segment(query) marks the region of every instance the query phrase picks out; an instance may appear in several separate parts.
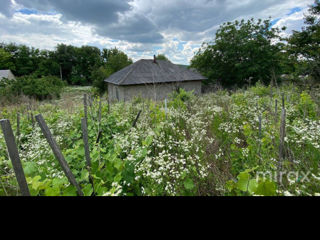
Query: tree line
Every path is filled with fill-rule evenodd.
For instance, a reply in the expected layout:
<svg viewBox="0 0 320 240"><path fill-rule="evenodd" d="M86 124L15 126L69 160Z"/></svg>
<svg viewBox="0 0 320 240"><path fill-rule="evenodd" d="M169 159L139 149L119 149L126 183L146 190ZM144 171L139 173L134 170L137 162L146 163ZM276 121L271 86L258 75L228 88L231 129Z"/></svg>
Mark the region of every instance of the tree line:
<svg viewBox="0 0 320 240"><path fill-rule="evenodd" d="M58 44L54 50L42 50L24 45L18 45L14 43L0 43L0 69L9 69L18 77L31 75L35 77L52 76L59 77L70 85L93 85L95 80L94 75L98 75L102 68L104 69L106 74L111 74L132 63L132 60L123 52L116 48L112 49L101 49L91 46L86 46L78 47L62 44Z"/></svg>
<svg viewBox="0 0 320 240"><path fill-rule="evenodd" d="M219 84L225 87L240 87L247 85L254 84L259 81L265 84L275 83L276 85L284 76L291 81L301 81L301 76L307 77L313 82L320 82L320 76L320 1L316 0L309 10L309 14L305 18L305 22L307 26L300 31L295 31L288 37L283 37L282 31L286 30L286 28L274 28L270 19L263 21L254 19L223 23L216 33L215 41L209 42L205 42L195 55L191 61L191 67L196 69L201 73L208 78L207 84Z"/></svg>

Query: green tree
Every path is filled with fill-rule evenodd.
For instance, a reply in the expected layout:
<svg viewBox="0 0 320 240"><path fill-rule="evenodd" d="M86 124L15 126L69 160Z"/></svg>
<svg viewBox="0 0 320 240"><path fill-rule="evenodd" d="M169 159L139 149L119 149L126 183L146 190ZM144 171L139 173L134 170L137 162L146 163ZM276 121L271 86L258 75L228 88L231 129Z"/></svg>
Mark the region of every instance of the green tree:
<svg viewBox="0 0 320 240"><path fill-rule="evenodd" d="M92 71L99 68L102 64L101 54L100 50L96 47L88 46L83 46L80 48L75 48L75 64L72 69L71 80L72 84L81 85L85 85L92 84L93 80L91 78Z"/></svg>
<svg viewBox="0 0 320 240"><path fill-rule="evenodd" d="M60 72L61 70L62 79L68 82L68 84L72 84L71 78L72 74L73 68L76 64L76 55L75 51L76 51L74 46L62 44L58 44L56 48L54 57L59 66Z"/></svg>
<svg viewBox="0 0 320 240"><path fill-rule="evenodd" d="M55 59L55 51L41 50L38 56L38 67L35 73L35 75L39 77L48 76L56 76L60 78L60 66L56 60Z"/></svg>
<svg viewBox="0 0 320 240"><path fill-rule="evenodd" d="M169 61L169 59L164 55L166 54L158 54L156 57L157 60L162 60Z"/></svg>
<svg viewBox="0 0 320 240"><path fill-rule="evenodd" d="M283 59L282 49L284 44L280 42L280 29L272 27L270 20L263 21L260 19L257 21L251 19L247 21L243 20L239 21L224 23L217 31L214 42L204 43L201 48L191 61L191 67L196 69L209 79L207 83L220 83L224 86L242 86L247 83L255 83L259 80L266 84L270 83L273 76L278 76L281 72L281 62Z"/></svg>
<svg viewBox="0 0 320 240"><path fill-rule="evenodd" d="M103 66L99 68L92 72L93 86L99 89L100 94L106 91L107 87L107 86L104 81L107 78L112 74L128 66L133 63L131 59L123 52L115 48L113 49L103 49L102 54Z"/></svg>
<svg viewBox="0 0 320 240"><path fill-rule="evenodd" d="M301 32L295 30L292 35L288 40L289 46L289 51L292 56L296 59L298 59L296 63L296 71L300 74L310 74L316 81L320 81L320 17L320 0L316 0L312 6L310 6L309 13L305 18L305 22L307 25L307 27L303 28Z"/></svg>
<svg viewBox="0 0 320 240"><path fill-rule="evenodd" d="M2 70L7 69L11 69L9 70L13 71L15 70L15 66L12 60L11 54L5 51L4 49L0 48L0 69Z"/></svg>

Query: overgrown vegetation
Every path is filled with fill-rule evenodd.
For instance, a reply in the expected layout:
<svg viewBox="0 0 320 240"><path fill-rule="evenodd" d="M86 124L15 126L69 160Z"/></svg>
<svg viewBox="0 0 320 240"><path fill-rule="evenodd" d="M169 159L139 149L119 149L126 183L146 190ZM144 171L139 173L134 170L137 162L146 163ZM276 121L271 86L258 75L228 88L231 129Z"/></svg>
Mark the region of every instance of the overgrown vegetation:
<svg viewBox="0 0 320 240"><path fill-rule="evenodd" d="M32 75L30 76L26 76L11 80L5 79L0 80L0 97L3 102L14 101L22 95L39 100L42 100L50 98L59 98L62 90L65 85L65 83L56 77L50 76L38 78Z"/></svg>
<svg viewBox="0 0 320 240"><path fill-rule="evenodd" d="M9 119L15 131L21 159L31 194L35 196L76 196L76 189L68 182L34 118L37 113L43 114L77 180L86 196L96 195L103 196L226 196L312 196L320 194L320 112L319 77L319 0L315 0L306 19L307 27L285 39L280 38L281 30L272 27L270 20L265 21L252 19L223 24L218 31L214 42L206 43L193 58L191 66L209 78L207 83L219 84L236 90L221 90L198 97L182 90L172 93L168 102L155 102L138 98L130 102L108 105L102 94L106 91L104 79L132 63L126 54L116 49L100 49L86 46L79 48L61 44L53 51L43 51L13 44L1 44L0 49L0 68L9 68L18 76L17 80L3 80L0 84L0 118ZM99 93L96 98L89 98L89 113L88 124L90 153L92 161L91 168L87 168L82 137L81 120L84 116L81 96L76 96L74 88L66 87L63 93L64 81L71 85L93 85L96 90L85 89L82 93ZM19 191L4 139L0 133L0 195L18 195ZM64 95L63 99L51 102L45 101L39 102L33 99L44 100L59 97L60 93ZM20 95L26 100L14 105L7 104L8 100L15 101ZM17 112L21 115L19 135L17 131ZM292 83L280 85L284 75ZM101 122L99 122L99 101L102 100ZM159 55L157 59L166 59L165 55ZM312 80L312 85L307 85L307 80Z"/></svg>
<svg viewBox="0 0 320 240"><path fill-rule="evenodd" d="M92 163L91 174L96 195L145 196L199 195L203 196L222 195L295 195L300 196L317 195L320 191L319 159L320 155L320 114L319 110L320 96L315 88L312 92L305 91L294 86L284 86L279 89L258 85L247 90L239 90L231 94L225 91L221 91L199 97L183 91L173 94L166 111L164 103L137 99L129 103L117 103L112 105L109 114L107 102L103 100L101 125L102 135L100 142L96 143L98 132L98 99L94 100L89 111L88 125ZM16 113L21 112L21 134L19 138L19 149L25 172L32 195L62 196L76 194L75 188L69 184L41 132L40 128L29 119L27 105L13 108L2 108L0 118L11 119L14 131L16 130ZM83 106L79 105L72 114L56 105L43 104L33 108L33 114L42 113L59 144L68 163L86 195L93 195L93 190L86 165L80 119L84 117ZM0 157L1 195L14 195L18 194L17 185L2 134L0 134ZM287 111L286 124L285 153L281 171L286 173L281 184L274 178L263 177L260 173L269 173L273 176L278 173L282 92L285 97L285 107ZM134 129L132 124L141 109L142 113ZM276 113L275 103L277 99L279 103ZM258 124L261 115L261 128ZM308 179L303 179L307 173Z"/></svg>

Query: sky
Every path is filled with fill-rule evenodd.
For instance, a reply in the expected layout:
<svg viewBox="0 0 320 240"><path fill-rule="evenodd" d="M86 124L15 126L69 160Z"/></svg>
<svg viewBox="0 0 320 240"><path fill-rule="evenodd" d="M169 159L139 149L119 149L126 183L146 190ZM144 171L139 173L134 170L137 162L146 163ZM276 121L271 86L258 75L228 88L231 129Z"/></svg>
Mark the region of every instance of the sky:
<svg viewBox="0 0 320 240"><path fill-rule="evenodd" d="M150 59L156 54L164 54L175 64L188 64L203 42L213 41L216 31L222 23L239 19L259 18L264 19L271 18L274 27L288 26L283 35L291 34L292 30L300 30L304 23L304 15L314 0L89 0L0 0L0 42L23 44L42 49L53 50L57 44L62 43L77 46L87 45L101 48L112 48L116 47L124 52L135 61L142 59Z"/></svg>

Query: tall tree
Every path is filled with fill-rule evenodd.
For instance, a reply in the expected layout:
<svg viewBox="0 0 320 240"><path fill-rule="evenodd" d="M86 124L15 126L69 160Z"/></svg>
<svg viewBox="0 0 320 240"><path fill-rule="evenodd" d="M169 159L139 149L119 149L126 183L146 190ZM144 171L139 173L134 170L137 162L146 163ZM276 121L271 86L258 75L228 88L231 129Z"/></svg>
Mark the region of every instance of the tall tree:
<svg viewBox="0 0 320 240"><path fill-rule="evenodd" d="M290 53L298 59L298 63L296 69L300 74L310 74L315 80L320 81L320 0L316 0L312 6L310 6L309 13L305 18L305 22L307 25L307 27L303 28L302 31L294 31L292 35L289 39L289 49ZM304 68L298 67L304 64L304 63L308 64Z"/></svg>
<svg viewBox="0 0 320 240"><path fill-rule="evenodd" d="M88 46L83 46L80 48L75 48L75 64L72 70L71 79L72 84L85 85L92 84L91 73L95 70L99 68L102 64L101 54L100 50L96 47Z"/></svg>
<svg viewBox="0 0 320 240"><path fill-rule="evenodd" d="M65 80L70 84L72 83L71 78L73 68L76 64L76 62L75 47L68 45L62 44L58 44L55 51L55 55L54 57L57 62L59 65L60 70L61 74L63 80Z"/></svg>
<svg viewBox="0 0 320 240"><path fill-rule="evenodd" d="M133 63L131 59L123 52L119 50L116 48L112 49L103 49L102 54L103 64L104 62L103 66L99 68L92 72L92 79L94 80L93 85L97 88L99 89L100 93L103 93L106 89L106 85L103 81L112 74L116 72Z"/></svg>
<svg viewBox="0 0 320 240"><path fill-rule="evenodd" d="M218 30L214 42L204 43L201 48L191 61L191 67L196 69L209 79L208 82L220 83L224 86L242 86L247 83L254 83L260 80L266 84L270 83L272 76L281 74L281 64L283 43L281 43L280 33L280 29L272 27L270 20L263 21L260 19L257 21L251 19L247 21L243 20L239 21L223 23Z"/></svg>

